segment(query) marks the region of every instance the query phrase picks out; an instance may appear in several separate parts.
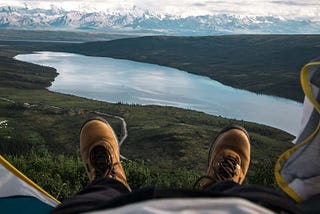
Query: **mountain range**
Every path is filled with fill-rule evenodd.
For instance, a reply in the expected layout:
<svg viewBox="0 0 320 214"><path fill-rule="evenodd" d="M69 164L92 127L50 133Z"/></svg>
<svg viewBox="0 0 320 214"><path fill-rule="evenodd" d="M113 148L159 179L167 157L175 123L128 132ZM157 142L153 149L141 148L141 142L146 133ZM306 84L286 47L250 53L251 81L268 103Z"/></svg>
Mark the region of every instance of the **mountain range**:
<svg viewBox="0 0 320 214"><path fill-rule="evenodd" d="M109 32L136 32L156 34L181 35L208 35L231 34L308 34L319 33L320 25L320 21L311 20L304 18L289 18L270 16L249 16L226 14L181 17L169 14L164 14L153 12L136 7L123 11L69 11L59 8L53 6L49 9L37 8L2 6L0 9L0 28L30 29L61 30L89 30Z"/></svg>

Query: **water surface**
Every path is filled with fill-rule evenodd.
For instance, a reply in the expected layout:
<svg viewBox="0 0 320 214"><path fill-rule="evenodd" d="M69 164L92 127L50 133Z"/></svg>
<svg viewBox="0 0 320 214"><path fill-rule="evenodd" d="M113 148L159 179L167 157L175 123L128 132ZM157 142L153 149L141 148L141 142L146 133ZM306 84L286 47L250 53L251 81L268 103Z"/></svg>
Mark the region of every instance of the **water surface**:
<svg viewBox="0 0 320 214"><path fill-rule="evenodd" d="M279 128L293 134L298 132L302 110L302 104L291 100L265 95L260 95L244 90L236 89L222 84L208 78L192 74L172 68L151 64L101 57L91 57L69 53L49 52L39 52L32 54L22 54L14 57L19 60L52 67L56 68L59 74L49 89L55 91L110 102L118 102L140 104L152 104L173 106L201 111L214 115L218 115L229 118L238 119L255 122Z"/></svg>

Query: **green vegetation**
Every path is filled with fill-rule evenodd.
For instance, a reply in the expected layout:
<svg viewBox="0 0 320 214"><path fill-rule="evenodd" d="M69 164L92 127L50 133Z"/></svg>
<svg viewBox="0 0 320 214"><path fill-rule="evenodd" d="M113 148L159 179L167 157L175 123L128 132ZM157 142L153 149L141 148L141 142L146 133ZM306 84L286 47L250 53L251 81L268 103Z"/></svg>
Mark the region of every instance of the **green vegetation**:
<svg viewBox="0 0 320 214"><path fill-rule="evenodd" d="M121 149L121 153L132 161L124 161L124 166L128 176L128 180L133 189L143 186L154 184L169 186L190 188L197 177L205 173L207 161L207 155L211 139L215 137L219 130L230 123L235 123L243 126L250 132L252 143L252 162L246 182L274 186L273 171L273 165L279 155L290 147L293 136L273 128L248 122L231 120L209 115L199 112L171 107L130 105L106 103L48 91L42 87L48 86L57 73L53 69L15 61L10 56L17 52L13 46L1 46L0 51L0 72L1 76L0 95L0 121L7 121L0 125L0 153L24 173L54 196L61 200L80 190L88 182L79 155L79 129L83 121L94 114L93 110L121 116L125 119L128 125L128 137ZM112 118L106 118L115 129L116 133L120 133L121 125L120 121Z"/></svg>
<svg viewBox="0 0 320 214"><path fill-rule="evenodd" d="M45 67L29 64L19 61L12 60L11 58L4 56L0 56L1 63L0 66L0 83L2 87L10 87L10 86L18 88L31 89L39 89L47 87L51 85L51 83L58 74L54 71L56 70L52 68Z"/></svg>

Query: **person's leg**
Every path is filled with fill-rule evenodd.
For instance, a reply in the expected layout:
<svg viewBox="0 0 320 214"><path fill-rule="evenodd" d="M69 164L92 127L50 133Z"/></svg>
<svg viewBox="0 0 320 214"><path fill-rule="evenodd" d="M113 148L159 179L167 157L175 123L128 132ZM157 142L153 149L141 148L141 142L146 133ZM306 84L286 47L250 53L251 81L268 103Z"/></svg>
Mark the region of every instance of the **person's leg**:
<svg viewBox="0 0 320 214"><path fill-rule="evenodd" d="M81 129L80 136L80 150L82 158L90 183L87 187L74 196L66 200L55 209L52 213L78 213L97 209L115 198L130 192L131 190L127 182L126 178L120 159L119 147L117 138L111 126L103 118L97 117L85 122Z"/></svg>
<svg viewBox="0 0 320 214"><path fill-rule="evenodd" d="M299 209L280 192L271 189L249 185L241 185L246 175L249 166L250 158L250 144L249 137L244 128L233 125L222 130L214 141L210 150L209 155L208 168L206 176L204 176L205 183L202 187L202 191L196 190L178 189L155 187L142 188L131 193L120 196L110 201L100 208L107 209L124 206L135 203L150 200L159 199L204 198L212 198L213 200L217 198L224 198L227 200L231 197L242 198L246 199L275 211L280 212L299 213Z"/></svg>

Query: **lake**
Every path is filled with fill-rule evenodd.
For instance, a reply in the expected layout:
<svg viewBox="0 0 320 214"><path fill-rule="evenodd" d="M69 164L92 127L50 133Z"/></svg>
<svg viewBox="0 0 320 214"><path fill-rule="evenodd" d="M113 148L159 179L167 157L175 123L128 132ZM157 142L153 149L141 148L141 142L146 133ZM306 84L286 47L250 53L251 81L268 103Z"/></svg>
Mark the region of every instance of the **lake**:
<svg viewBox="0 0 320 214"><path fill-rule="evenodd" d="M172 106L188 109L198 110L209 114L259 123L278 128L293 134L298 133L302 112L302 104L291 100L277 97L257 94L244 90L236 89L222 84L209 78L196 75L172 68L157 65L103 57L92 57L69 53L51 52L39 52L31 54L25 54L17 55L15 59L36 64L54 67L59 73L49 90L55 91L108 102L120 102L124 103L148 105L150 104Z"/></svg>

